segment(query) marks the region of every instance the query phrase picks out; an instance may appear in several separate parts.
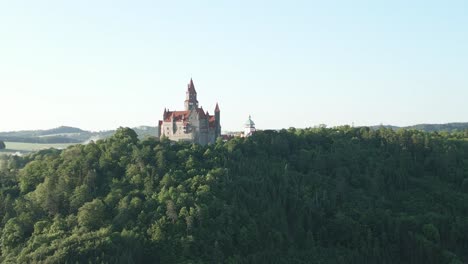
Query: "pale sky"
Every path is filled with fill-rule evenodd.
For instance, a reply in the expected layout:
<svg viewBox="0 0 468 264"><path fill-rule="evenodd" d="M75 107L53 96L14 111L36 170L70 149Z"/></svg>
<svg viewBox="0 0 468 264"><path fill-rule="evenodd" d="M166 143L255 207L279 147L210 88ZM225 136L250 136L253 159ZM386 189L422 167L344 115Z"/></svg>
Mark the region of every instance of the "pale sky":
<svg viewBox="0 0 468 264"><path fill-rule="evenodd" d="M115 129L120 126L156 125L165 107L174 110L182 109L187 83L193 77L200 104L212 113L217 101L220 105L223 130L239 130L250 113L258 128L308 127L323 124L331 126L346 124L364 125L468 122L468 1L393 0L345 1L148 1L85 0L75 1L0 0L0 131L28 129L45 129L65 125L91 130Z"/></svg>

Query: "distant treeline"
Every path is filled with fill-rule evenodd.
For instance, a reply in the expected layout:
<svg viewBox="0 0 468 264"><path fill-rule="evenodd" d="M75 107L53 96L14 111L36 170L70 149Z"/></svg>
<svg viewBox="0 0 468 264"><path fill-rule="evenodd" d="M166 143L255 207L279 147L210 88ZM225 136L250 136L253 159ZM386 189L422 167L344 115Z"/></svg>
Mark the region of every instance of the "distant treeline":
<svg viewBox="0 0 468 264"><path fill-rule="evenodd" d="M84 145L76 145L63 150L45 150L23 157L11 156L0 162L0 263L343 263L468 264L468 131L457 133L428 133L412 130L353 128L347 126L336 128L291 129L278 131L259 132L248 138L237 138L207 146L178 143L150 138L141 140L132 129L122 128L109 138Z"/></svg>
<svg viewBox="0 0 468 264"><path fill-rule="evenodd" d="M83 142L82 140L74 139L75 138L57 136L43 137L8 137L2 136L1 138L0 136L0 140L7 142L16 142L33 143L48 144L69 143L79 143Z"/></svg>
<svg viewBox="0 0 468 264"><path fill-rule="evenodd" d="M0 137L6 136L6 137L10 136L11 137L37 137L50 135L59 134L68 134L72 133L74 134L81 133L85 132L86 133L89 131L85 131L78 128L63 126L60 127L46 130L26 130L18 131L4 132L0 132Z"/></svg>
<svg viewBox="0 0 468 264"><path fill-rule="evenodd" d="M375 126L371 127L374 129L378 129L382 127L388 128L396 130L402 129L411 130L418 130L428 132L461 132L467 130L468 130L468 123L463 123L458 123L436 124L421 124L410 126L401 127L389 125L383 125Z"/></svg>
<svg viewBox="0 0 468 264"><path fill-rule="evenodd" d="M446 124L422 124L409 127L407 128L421 130L428 132L446 131L449 132L459 131L463 131L468 129L468 123L450 123Z"/></svg>
<svg viewBox="0 0 468 264"><path fill-rule="evenodd" d="M7 132L0 132L0 140L8 142L41 143L47 144L64 143L82 143L91 140L103 139L111 136L117 131L114 130L94 132L82 130L78 128L61 126L57 128L46 130L31 130ZM157 134L156 127L141 126L143 127L133 128L140 138L144 138L148 136L154 136Z"/></svg>

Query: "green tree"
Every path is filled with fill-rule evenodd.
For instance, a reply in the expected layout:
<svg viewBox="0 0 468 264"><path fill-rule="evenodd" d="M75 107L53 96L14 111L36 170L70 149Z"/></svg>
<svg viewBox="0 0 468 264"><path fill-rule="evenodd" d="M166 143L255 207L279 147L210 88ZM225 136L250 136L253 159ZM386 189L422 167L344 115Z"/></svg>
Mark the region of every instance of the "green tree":
<svg viewBox="0 0 468 264"><path fill-rule="evenodd" d="M85 203L78 211L78 224L83 227L93 230L97 229L103 226L106 220L106 209L103 201L98 199L94 199L93 201Z"/></svg>

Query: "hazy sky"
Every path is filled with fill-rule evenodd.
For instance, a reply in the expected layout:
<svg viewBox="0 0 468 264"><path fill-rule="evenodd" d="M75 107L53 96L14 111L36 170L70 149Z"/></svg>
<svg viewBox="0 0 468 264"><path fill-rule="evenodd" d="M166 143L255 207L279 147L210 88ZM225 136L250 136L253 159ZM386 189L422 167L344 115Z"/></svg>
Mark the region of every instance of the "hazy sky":
<svg viewBox="0 0 468 264"><path fill-rule="evenodd" d="M173 110L182 108L187 84L193 76L200 104L212 113L217 101L220 105L223 130L240 130L249 113L259 128L308 127L323 124L331 126L343 124L368 125L381 124L407 125L419 123L442 123L468 120L468 1L393 0L343 1L148 1L85 0L74 1L0 0L0 131L49 128L66 125L92 130L112 129L121 126L156 125L165 107Z"/></svg>

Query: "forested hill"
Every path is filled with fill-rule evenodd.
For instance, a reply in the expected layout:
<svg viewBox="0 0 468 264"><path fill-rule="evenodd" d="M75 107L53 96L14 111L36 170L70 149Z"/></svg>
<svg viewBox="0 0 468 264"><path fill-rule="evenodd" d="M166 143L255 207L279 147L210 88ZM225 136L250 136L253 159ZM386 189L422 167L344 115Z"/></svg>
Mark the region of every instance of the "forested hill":
<svg viewBox="0 0 468 264"><path fill-rule="evenodd" d="M140 140L132 129L120 129L110 138L85 145L76 145L62 151L54 150L41 151L24 157L10 156L0 164L0 215L1 263L409 263L468 263L468 133L439 134L415 131L342 127L330 129L322 128L273 132L260 132L247 139L238 138L206 147L150 139Z"/></svg>
<svg viewBox="0 0 468 264"><path fill-rule="evenodd" d="M113 135L117 131L115 130L102 131L96 132L88 131L73 127L61 126L61 127L45 130L30 130L6 132L0 132L0 140L5 141L14 142L37 143L51 144L62 143L84 143L91 140L95 140L107 138ZM156 135L156 127L144 126L140 126L132 129L137 133L139 137L143 138Z"/></svg>
<svg viewBox="0 0 468 264"><path fill-rule="evenodd" d="M386 125L374 126L371 128L378 129L382 127L389 128L396 130L402 129L411 130L418 130L428 132L460 132L466 130L468 130L468 122L462 123L464 122L453 122L455 123L437 124L421 124L409 126L399 127L400 126Z"/></svg>
<svg viewBox="0 0 468 264"><path fill-rule="evenodd" d="M57 128L46 130L26 130L22 131L0 132L0 140L14 142L41 143L79 143L83 142L89 138L91 133L74 127L61 126Z"/></svg>

